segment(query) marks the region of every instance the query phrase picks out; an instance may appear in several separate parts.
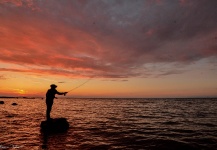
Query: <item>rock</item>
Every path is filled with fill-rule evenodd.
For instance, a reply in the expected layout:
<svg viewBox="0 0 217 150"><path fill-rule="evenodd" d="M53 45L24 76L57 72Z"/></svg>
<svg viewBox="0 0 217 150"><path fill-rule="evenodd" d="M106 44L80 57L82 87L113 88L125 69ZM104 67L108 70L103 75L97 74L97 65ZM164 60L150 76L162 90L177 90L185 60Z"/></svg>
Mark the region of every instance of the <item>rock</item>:
<svg viewBox="0 0 217 150"><path fill-rule="evenodd" d="M44 132L54 133L65 132L68 130L69 126L69 124L67 120L65 119L67 118L54 118L56 119L51 119L48 121L42 121L40 127L41 127L41 131Z"/></svg>
<svg viewBox="0 0 217 150"><path fill-rule="evenodd" d="M16 103L12 103L13 106L19 105Z"/></svg>
<svg viewBox="0 0 217 150"><path fill-rule="evenodd" d="M8 115L5 117L11 118L15 116L12 115Z"/></svg>
<svg viewBox="0 0 217 150"><path fill-rule="evenodd" d="M47 149L47 145L42 145L42 149Z"/></svg>
<svg viewBox="0 0 217 150"><path fill-rule="evenodd" d="M4 101L0 101L0 104L4 104Z"/></svg>

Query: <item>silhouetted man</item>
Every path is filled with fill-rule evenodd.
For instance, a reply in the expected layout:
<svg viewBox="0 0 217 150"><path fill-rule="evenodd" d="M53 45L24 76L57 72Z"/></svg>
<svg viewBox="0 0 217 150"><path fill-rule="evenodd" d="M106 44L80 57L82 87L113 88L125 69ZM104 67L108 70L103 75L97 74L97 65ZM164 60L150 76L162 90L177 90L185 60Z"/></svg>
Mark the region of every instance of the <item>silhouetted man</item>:
<svg viewBox="0 0 217 150"><path fill-rule="evenodd" d="M50 85L51 88L47 91L46 96L46 106L47 104L46 116L47 120L48 120L52 119L50 117L50 113L52 108L54 97L55 99L55 94L61 95L65 95L64 96L68 93L66 92L58 92L56 89L57 86L54 84Z"/></svg>

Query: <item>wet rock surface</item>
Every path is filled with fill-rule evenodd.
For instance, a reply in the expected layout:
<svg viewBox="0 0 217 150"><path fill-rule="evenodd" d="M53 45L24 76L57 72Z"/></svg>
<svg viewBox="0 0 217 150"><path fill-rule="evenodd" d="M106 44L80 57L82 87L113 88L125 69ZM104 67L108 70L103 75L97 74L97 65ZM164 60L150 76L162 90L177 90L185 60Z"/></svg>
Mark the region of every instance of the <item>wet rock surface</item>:
<svg viewBox="0 0 217 150"><path fill-rule="evenodd" d="M45 120L47 121L42 121L40 127L41 127L41 131L44 132L52 133L65 132L69 129L69 124L66 118L53 118L55 119Z"/></svg>

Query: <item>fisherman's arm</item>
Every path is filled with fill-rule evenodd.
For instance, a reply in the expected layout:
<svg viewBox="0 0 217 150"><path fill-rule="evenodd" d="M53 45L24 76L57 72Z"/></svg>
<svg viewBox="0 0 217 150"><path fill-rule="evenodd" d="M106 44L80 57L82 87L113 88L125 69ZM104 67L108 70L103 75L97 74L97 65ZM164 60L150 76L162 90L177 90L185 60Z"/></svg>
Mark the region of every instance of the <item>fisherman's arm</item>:
<svg viewBox="0 0 217 150"><path fill-rule="evenodd" d="M64 95L64 96L69 92L58 92L57 90L56 94L60 95Z"/></svg>

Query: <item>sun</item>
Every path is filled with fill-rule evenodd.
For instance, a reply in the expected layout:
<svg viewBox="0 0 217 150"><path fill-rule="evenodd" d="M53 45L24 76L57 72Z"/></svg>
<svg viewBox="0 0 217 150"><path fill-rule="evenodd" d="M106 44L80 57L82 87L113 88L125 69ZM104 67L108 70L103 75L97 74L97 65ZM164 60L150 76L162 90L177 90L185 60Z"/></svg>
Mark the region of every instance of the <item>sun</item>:
<svg viewBox="0 0 217 150"><path fill-rule="evenodd" d="M26 91L21 89L14 89L17 91L15 92L21 95L27 94L26 93Z"/></svg>
<svg viewBox="0 0 217 150"><path fill-rule="evenodd" d="M20 90L19 93L20 94L25 94L25 91L24 90Z"/></svg>

